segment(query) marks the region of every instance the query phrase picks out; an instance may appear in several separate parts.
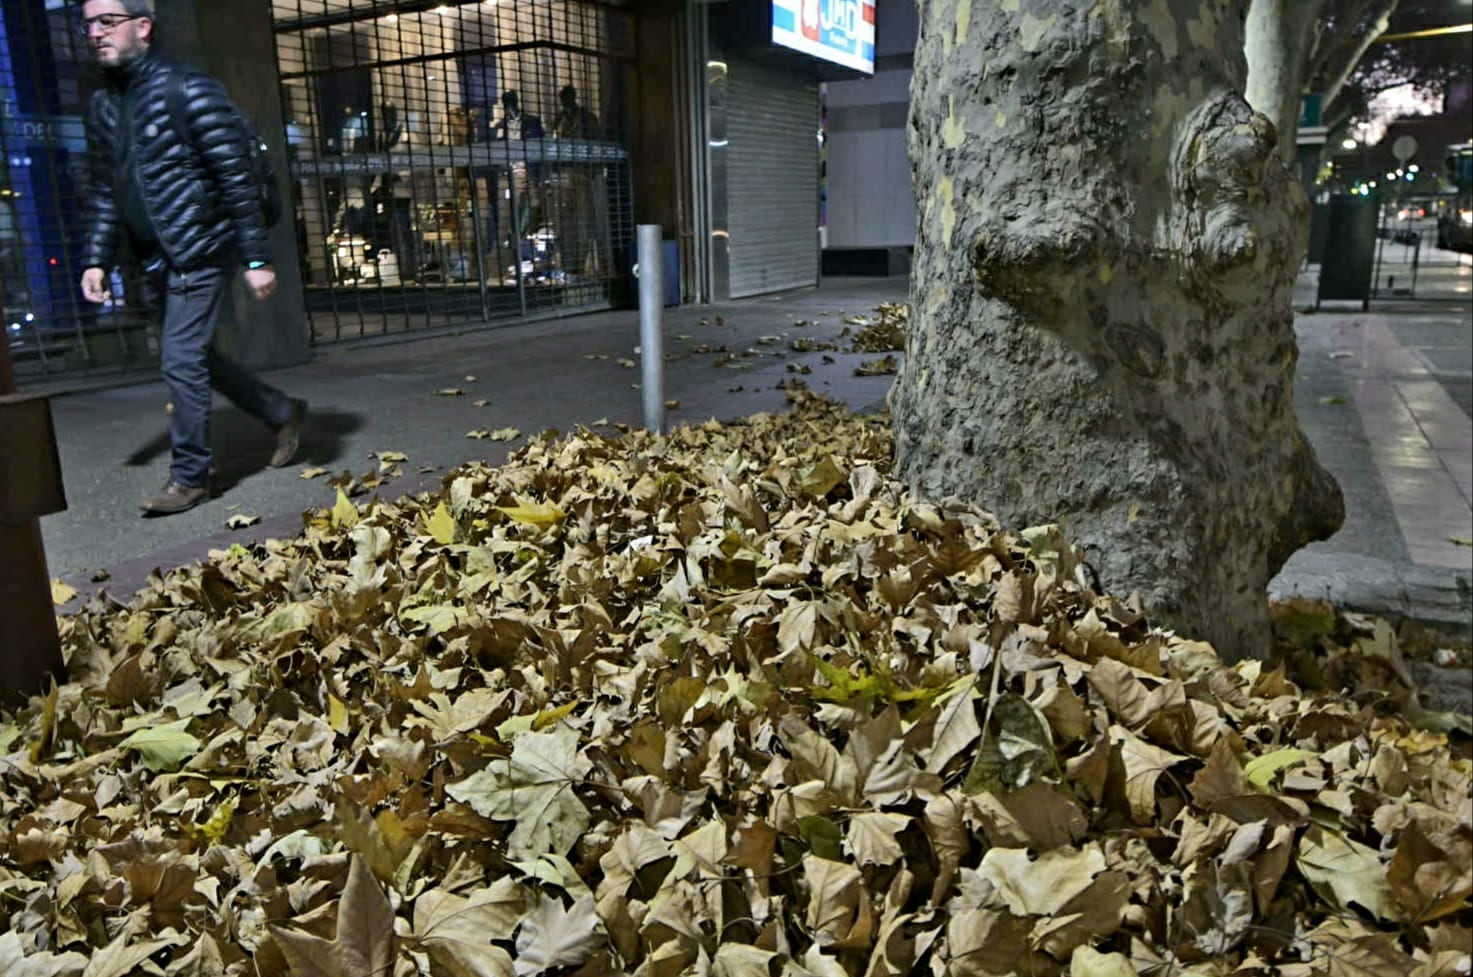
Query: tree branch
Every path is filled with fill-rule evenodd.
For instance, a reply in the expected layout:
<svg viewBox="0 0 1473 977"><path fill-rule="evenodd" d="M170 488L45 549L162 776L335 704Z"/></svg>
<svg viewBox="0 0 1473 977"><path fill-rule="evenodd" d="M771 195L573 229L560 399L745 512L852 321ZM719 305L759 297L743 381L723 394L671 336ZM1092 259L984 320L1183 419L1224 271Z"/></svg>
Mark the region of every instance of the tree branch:
<svg viewBox="0 0 1473 977"><path fill-rule="evenodd" d="M1313 79L1323 76L1327 71L1335 52L1343 47L1355 44L1361 24L1370 18L1372 6L1382 0L1360 0L1339 14L1320 19L1306 78ZM1322 47L1321 43L1328 36L1333 37L1335 42ZM1333 21L1333 25L1327 25L1326 20Z"/></svg>
<svg viewBox="0 0 1473 977"><path fill-rule="evenodd" d="M1343 60L1327 63L1327 76L1330 80L1324 91L1323 105L1327 107L1334 103L1368 49L1388 29L1391 16L1400 0L1373 0L1374 19L1369 30L1356 35L1353 44L1338 46L1338 50L1345 51Z"/></svg>

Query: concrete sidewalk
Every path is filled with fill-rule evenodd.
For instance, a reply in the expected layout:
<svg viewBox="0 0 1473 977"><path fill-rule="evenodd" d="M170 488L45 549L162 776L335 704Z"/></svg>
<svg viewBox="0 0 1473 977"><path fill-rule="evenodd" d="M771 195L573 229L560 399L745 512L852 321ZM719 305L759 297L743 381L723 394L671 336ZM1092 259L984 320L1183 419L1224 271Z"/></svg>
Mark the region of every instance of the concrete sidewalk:
<svg viewBox="0 0 1473 977"><path fill-rule="evenodd" d="M440 476L472 458L497 463L536 432L598 422L642 424L637 313L620 311L393 343L320 348L311 364L267 374L269 381L312 404L302 450L293 468L277 471L263 468L273 446L269 431L218 399L212 430L222 496L194 510L164 519L140 519L137 503L163 485L168 469L167 394L160 382L60 397L52 402L71 509L42 521L51 572L84 592L95 589L91 577L106 569L108 592L121 598L145 583L149 570L202 558L210 548L299 532L304 509L331 505L336 494L324 478L302 480L301 471L311 466L363 474L377 470L373 452L405 453L404 476L384 485L383 497L437 486ZM819 290L715 306L665 310L666 398L679 404L667 412L670 424L738 417L787 407L782 383L801 378L811 389L864 409L882 403L892 377L855 378L854 366L877 357L845 353L839 339L845 314L866 313L879 303L906 299L905 280L853 279L833 282ZM511 427L524 435L510 444L466 438L471 430L494 431ZM226 529L227 519L238 514L262 517L261 523L236 533ZM835 344L834 351L794 352L790 343L802 339Z"/></svg>
<svg viewBox="0 0 1473 977"><path fill-rule="evenodd" d="M123 598L143 583L151 570L202 558L210 548L298 532L303 509L330 505L335 495L325 480L299 477L309 465L360 474L375 470L374 451L402 451L405 475L382 488L385 496L434 487L442 474L471 458L499 462L515 445L466 438L467 431L517 428L526 435L601 421L640 424L637 314L616 312L387 345L325 348L309 365L270 374L271 381L313 403L309 430L296 466L280 472L262 468L271 450L270 434L228 406L217 410L214 434L224 495L192 512L162 520L139 519L136 503L164 482L168 452L164 388L157 383L62 397L53 402L71 510L43 521L52 573L87 593L98 570L108 571L107 592ZM1473 339L1467 307L1426 311L1396 308L1300 316L1296 323L1302 350L1295 400L1305 431L1346 492L1349 516L1343 532L1296 555L1272 587L1276 593L1326 597L1357 609L1418 619L1473 636L1472 550L1452 540L1473 538L1473 428ZM842 319L907 296L902 279L832 279L816 290L712 307L666 310L667 397L680 403L668 415L674 424L785 409L783 383L794 379L859 409L881 405L892 378L853 376L857 363L874 357L843 352ZM790 343L800 338L839 345L839 351L794 352ZM233 514L260 516L262 523L234 533L224 525Z"/></svg>

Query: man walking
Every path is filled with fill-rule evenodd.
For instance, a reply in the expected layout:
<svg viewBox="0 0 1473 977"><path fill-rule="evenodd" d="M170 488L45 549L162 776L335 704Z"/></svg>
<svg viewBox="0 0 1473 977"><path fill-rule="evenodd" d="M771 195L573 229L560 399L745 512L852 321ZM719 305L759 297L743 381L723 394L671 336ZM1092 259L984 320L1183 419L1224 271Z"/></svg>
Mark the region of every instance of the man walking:
<svg viewBox="0 0 1473 977"><path fill-rule="evenodd" d="M172 402L170 478L160 493L141 504L146 514L167 515L190 509L210 497L211 452L209 430L212 386L277 432L272 467L289 465L297 450L306 409L305 401L290 399L222 355L213 343L217 318L239 264L246 263L245 282L257 300L266 300L275 290L263 196L251 163L253 151L237 110L218 81L152 54L155 0L85 0L80 28L103 74L105 84L91 99L87 123L90 180L81 287L86 300L99 304L112 299L107 285L120 243L125 235L149 278L164 295L160 360Z"/></svg>

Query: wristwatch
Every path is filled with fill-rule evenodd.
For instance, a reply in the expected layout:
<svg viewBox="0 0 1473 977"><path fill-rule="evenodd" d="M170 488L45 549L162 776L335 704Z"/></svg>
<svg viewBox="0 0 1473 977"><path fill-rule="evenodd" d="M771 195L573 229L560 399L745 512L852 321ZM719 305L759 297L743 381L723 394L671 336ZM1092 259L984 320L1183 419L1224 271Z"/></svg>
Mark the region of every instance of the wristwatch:
<svg viewBox="0 0 1473 977"><path fill-rule="evenodd" d="M250 261L247 266L248 270L258 270L269 267L269 262L261 261Z"/></svg>

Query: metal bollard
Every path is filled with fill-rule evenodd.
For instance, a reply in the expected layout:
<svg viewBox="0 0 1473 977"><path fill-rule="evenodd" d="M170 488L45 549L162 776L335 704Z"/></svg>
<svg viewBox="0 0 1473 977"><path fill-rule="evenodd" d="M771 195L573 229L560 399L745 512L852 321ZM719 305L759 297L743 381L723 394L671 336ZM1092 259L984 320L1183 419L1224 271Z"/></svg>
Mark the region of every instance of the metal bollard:
<svg viewBox="0 0 1473 977"><path fill-rule="evenodd" d="M642 357L642 389L645 427L656 433L663 433L665 427L662 317L663 313L663 280L662 231L660 225L640 225L637 232L641 353Z"/></svg>
<svg viewBox="0 0 1473 977"><path fill-rule="evenodd" d="M64 680L65 671L38 516L65 510L59 461L49 405L45 399L14 394L15 387L8 340L0 339L0 622L0 702L13 706L28 696L43 692L48 679Z"/></svg>

